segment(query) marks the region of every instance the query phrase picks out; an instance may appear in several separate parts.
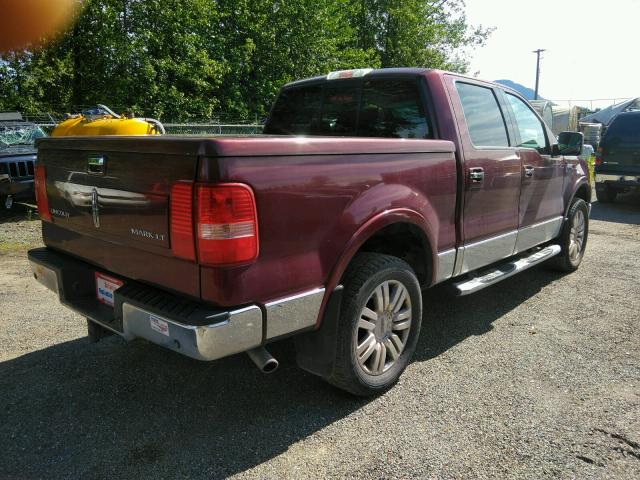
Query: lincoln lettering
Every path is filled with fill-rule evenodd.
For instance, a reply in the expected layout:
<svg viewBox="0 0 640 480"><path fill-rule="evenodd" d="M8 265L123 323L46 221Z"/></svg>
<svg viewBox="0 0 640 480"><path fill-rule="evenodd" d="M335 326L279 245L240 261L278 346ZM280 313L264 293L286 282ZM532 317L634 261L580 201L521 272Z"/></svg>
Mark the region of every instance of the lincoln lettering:
<svg viewBox="0 0 640 480"><path fill-rule="evenodd" d="M53 208L50 209L52 215L59 217L69 218L70 216L69 212Z"/></svg>

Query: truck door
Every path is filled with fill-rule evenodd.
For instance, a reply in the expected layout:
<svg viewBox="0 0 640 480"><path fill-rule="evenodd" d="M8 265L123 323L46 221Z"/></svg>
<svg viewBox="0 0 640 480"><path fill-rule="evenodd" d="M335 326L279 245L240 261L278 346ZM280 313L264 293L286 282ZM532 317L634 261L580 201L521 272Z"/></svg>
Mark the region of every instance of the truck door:
<svg viewBox="0 0 640 480"><path fill-rule="evenodd" d="M562 156L552 156L548 130L542 121L526 102L509 92L504 92L507 108L513 120L515 143L522 165L522 186L519 205L518 235L514 254L553 239L559 234L563 216L563 187L565 164Z"/></svg>
<svg viewBox="0 0 640 480"><path fill-rule="evenodd" d="M471 80L454 79L449 85L454 110L459 127L463 158L462 167L464 190L462 197L462 247L460 251L462 262L457 261L456 276L513 255L517 237L519 203L521 183L521 164L516 149L511 146L505 114L497 96L497 92L492 86Z"/></svg>

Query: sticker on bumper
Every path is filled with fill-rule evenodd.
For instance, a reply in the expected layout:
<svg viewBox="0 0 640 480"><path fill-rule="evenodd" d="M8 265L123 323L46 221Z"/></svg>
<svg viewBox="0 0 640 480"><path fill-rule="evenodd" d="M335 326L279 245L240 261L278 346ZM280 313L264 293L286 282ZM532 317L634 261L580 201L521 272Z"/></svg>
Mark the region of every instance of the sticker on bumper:
<svg viewBox="0 0 640 480"><path fill-rule="evenodd" d="M166 336L169 336L169 331L168 322L161 319L152 315L149 316L150 321L150 325L151 329Z"/></svg>
<svg viewBox="0 0 640 480"><path fill-rule="evenodd" d="M124 284L124 282L120 280L95 271L96 292L96 296L99 301L104 304L113 307L114 305L114 292Z"/></svg>

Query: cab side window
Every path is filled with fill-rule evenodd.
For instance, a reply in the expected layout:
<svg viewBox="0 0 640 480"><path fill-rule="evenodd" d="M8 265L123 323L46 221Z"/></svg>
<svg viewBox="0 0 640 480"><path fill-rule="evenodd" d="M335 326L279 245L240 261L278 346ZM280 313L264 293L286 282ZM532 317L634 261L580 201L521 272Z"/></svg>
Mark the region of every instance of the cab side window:
<svg viewBox="0 0 640 480"><path fill-rule="evenodd" d="M546 153L548 150L547 142L542 123L528 105L519 98L511 94L505 93L515 117L516 123L520 138L520 142L516 147L534 148L540 153Z"/></svg>
<svg viewBox="0 0 640 480"><path fill-rule="evenodd" d="M470 137L472 142L475 147L509 147L509 142L506 126L499 104L492 89L485 87L460 82L456 82L456 86L463 109Z"/></svg>

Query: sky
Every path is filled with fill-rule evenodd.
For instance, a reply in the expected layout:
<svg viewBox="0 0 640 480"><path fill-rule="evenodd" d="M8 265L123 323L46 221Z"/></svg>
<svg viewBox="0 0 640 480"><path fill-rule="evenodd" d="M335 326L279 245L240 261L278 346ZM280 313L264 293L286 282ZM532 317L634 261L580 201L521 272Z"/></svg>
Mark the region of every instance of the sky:
<svg viewBox="0 0 640 480"><path fill-rule="evenodd" d="M545 49L541 61L540 96L564 104L569 100L576 105L603 107L612 104L613 100L593 102L577 101L588 99L622 99L640 96L640 0L466 0L468 22L472 25L481 25L495 28L485 45L472 51L469 74L488 80L509 79L533 89L535 85L536 57L532 50Z"/></svg>

